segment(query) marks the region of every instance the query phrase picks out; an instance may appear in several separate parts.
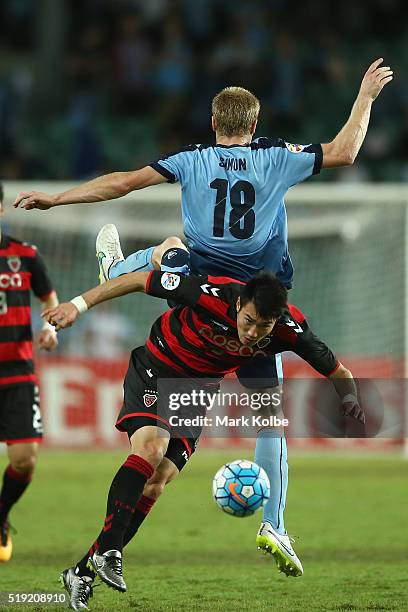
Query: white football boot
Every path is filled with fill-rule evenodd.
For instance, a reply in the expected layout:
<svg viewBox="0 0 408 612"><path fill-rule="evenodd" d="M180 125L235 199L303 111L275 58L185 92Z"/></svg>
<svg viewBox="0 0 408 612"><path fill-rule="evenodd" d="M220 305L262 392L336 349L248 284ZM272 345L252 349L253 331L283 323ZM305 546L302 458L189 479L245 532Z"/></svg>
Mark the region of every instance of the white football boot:
<svg viewBox="0 0 408 612"><path fill-rule="evenodd" d="M119 235L116 226L113 224L107 224L102 227L97 236L96 241L96 256L98 260L99 268L99 280L101 284L109 280L109 271L112 265L124 260L124 257L121 249Z"/></svg>
<svg viewBox="0 0 408 612"><path fill-rule="evenodd" d="M266 554L271 554L274 558L278 569L287 575L295 577L303 575L303 568L299 559L293 550L291 540L288 535L282 535L275 531L269 522L262 522L256 538L256 544L259 550L262 550Z"/></svg>

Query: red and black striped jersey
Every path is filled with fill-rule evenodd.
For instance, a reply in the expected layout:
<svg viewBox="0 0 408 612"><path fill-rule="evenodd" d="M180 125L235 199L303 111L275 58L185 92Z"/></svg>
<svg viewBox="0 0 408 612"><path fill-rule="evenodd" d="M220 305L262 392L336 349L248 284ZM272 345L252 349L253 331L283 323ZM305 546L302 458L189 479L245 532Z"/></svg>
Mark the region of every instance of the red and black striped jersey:
<svg viewBox="0 0 408 612"><path fill-rule="evenodd" d="M0 243L0 386L8 386L35 382L31 320L30 290L40 299L44 299L54 290L48 277L45 265L35 246L14 239L3 234Z"/></svg>
<svg viewBox="0 0 408 612"><path fill-rule="evenodd" d="M166 312L153 324L146 346L151 361L160 376L172 377L180 376L218 378L236 370L247 360L254 357L271 355L287 351L292 351L301 357L320 373L327 376L337 368L338 362L331 349L311 331L302 312L293 305L289 305L283 315L275 325L271 333L252 346L243 346L239 340L237 329L237 314L236 305L243 283L227 277L199 276L185 276L171 273L154 271L149 275L145 293L158 297L172 300L178 306Z"/></svg>

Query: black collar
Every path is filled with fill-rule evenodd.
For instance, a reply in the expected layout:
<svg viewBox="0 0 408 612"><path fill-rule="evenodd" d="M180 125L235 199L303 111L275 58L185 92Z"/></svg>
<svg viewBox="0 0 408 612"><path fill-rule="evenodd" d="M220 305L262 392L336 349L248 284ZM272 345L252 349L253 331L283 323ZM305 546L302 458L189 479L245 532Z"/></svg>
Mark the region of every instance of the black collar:
<svg viewBox="0 0 408 612"><path fill-rule="evenodd" d="M243 147L247 148L251 146L251 143L239 144L234 144L228 145L217 143L213 146L217 147L228 148L239 147Z"/></svg>

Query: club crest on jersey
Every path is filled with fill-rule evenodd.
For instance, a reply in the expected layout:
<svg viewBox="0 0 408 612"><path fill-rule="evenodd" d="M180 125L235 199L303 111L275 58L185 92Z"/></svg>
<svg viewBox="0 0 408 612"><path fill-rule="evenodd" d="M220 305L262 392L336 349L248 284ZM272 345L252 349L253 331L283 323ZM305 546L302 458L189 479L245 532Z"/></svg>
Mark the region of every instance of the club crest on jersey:
<svg viewBox="0 0 408 612"><path fill-rule="evenodd" d="M19 256L12 256L7 258L7 262L9 267L13 273L15 273L19 271L21 266L21 260Z"/></svg>
<svg viewBox="0 0 408 612"><path fill-rule="evenodd" d="M288 150L293 153L300 153L307 147L311 145L306 145L292 144L285 141L285 144Z"/></svg>
<svg viewBox="0 0 408 612"><path fill-rule="evenodd" d="M179 276L175 274L166 272L162 275L161 280L161 284L165 290L174 290L179 286L180 282L180 276Z"/></svg>
<svg viewBox="0 0 408 612"><path fill-rule="evenodd" d="M259 348L264 348L269 345L271 341L271 337L269 336L267 336L263 338L256 343Z"/></svg>
<svg viewBox="0 0 408 612"><path fill-rule="evenodd" d="M151 407L157 400L157 396L149 393L145 393L143 396L144 403L147 408Z"/></svg>

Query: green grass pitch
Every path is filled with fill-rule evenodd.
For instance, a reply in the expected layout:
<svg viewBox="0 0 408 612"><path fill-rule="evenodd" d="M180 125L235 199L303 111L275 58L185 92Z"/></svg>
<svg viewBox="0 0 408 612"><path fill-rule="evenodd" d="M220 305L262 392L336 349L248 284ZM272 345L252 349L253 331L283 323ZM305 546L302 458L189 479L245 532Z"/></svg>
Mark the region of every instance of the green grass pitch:
<svg viewBox="0 0 408 612"><path fill-rule="evenodd" d="M408 610L408 590L407 463L397 457L348 457L346 453L316 457L293 455L290 459L290 482L286 520L288 531L299 536L295 547L306 570L302 578L287 578L276 570L274 562L257 551L254 542L261 515L243 519L232 518L218 510L211 498L212 475L227 460L252 457L252 451L208 452L200 450L179 478L170 484L139 533L126 550L124 560L124 574L129 591L122 595L102 585L96 588L90 610L178 611L276 610L307 612L317 610ZM112 477L126 453L98 452L43 452L32 487L11 516L19 533L14 537L14 555L11 562L0 566L0 591L59 591L58 573L73 563L89 546L99 531L105 512L105 496ZM2 608L8 610L62 610L61 606L18 606Z"/></svg>

